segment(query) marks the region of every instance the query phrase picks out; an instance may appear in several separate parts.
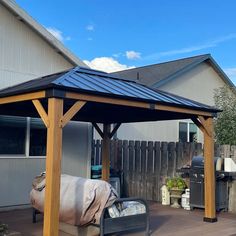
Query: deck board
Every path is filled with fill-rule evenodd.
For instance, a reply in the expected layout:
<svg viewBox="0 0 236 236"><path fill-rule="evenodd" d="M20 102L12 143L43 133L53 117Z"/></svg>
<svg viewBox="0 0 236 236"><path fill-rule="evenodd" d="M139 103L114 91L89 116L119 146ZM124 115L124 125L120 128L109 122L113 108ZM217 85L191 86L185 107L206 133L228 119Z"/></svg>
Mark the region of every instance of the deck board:
<svg viewBox="0 0 236 236"><path fill-rule="evenodd" d="M152 236L200 236L198 235L205 236L217 235L230 236L236 236L236 214L233 214L222 212L218 214L218 222L214 223L209 223L203 222L204 211L202 210L186 211L182 209L174 209L167 206L162 206L156 203L150 203L150 212L151 216L150 219ZM0 212L0 222L3 222L9 225L10 230L21 232L25 236L42 236L42 226L43 222L42 217L38 217L39 221L35 224L32 224L31 213L31 209L25 209L23 210L17 210L5 212ZM131 233L119 234L123 236L125 235L136 236L141 236L144 234L141 232L133 232ZM68 236L67 234L61 233L60 236Z"/></svg>

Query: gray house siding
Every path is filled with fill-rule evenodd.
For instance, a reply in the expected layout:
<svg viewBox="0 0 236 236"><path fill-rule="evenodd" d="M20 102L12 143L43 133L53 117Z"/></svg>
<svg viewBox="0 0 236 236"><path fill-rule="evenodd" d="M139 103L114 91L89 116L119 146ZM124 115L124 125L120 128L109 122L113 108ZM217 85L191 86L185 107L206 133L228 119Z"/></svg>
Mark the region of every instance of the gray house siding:
<svg viewBox="0 0 236 236"><path fill-rule="evenodd" d="M30 157L7 157L9 158L0 157L0 210L9 207L13 207L25 205L30 203L29 197L29 193L31 189L33 178L45 170L45 157L38 158ZM91 126L86 123L71 122L63 129L63 148L62 169L62 173L89 178L90 174L91 145L92 135Z"/></svg>
<svg viewBox="0 0 236 236"><path fill-rule="evenodd" d="M27 25L23 22L19 20L0 3L0 76L0 88L6 87L41 76L71 68L73 65L65 59L62 55L58 54L56 49L53 48L42 38Z"/></svg>
<svg viewBox="0 0 236 236"><path fill-rule="evenodd" d="M68 69L78 64L78 65L85 66L80 59L74 57L68 58L63 55L62 51L69 52L63 45L54 38L54 47L48 40L53 36L47 37L48 32L18 7L14 1L8 3L18 9L23 15L22 17L14 15L0 0L0 89L19 83L45 75L50 74ZM40 173L45 170L45 157L18 157L13 155L9 156L0 155L0 210L9 207L21 206L29 203L29 194L33 178ZM62 173L86 177L90 177L90 160L91 152L92 130L91 124L87 123L71 122L63 129L63 146ZM34 30L21 17L29 19L34 26ZM42 36L41 32L45 32L46 38Z"/></svg>
<svg viewBox="0 0 236 236"><path fill-rule="evenodd" d="M215 89L219 88L226 85L226 83L210 64L205 62L200 63L200 64L176 78L157 88L177 95L179 95L199 102L213 106L214 104L214 93ZM175 142L179 141L179 122L193 122L189 120L175 120L173 121L149 122L144 123L140 123L122 124L117 133L117 138L121 139L138 140L163 141L171 142ZM202 132L198 128L197 135L197 141L203 142L203 136Z"/></svg>

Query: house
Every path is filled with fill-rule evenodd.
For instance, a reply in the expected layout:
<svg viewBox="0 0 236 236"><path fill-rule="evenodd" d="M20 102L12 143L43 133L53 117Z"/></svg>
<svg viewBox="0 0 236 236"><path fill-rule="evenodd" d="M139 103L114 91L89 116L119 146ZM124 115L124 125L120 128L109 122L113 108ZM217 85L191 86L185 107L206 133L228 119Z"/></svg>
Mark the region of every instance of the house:
<svg viewBox="0 0 236 236"><path fill-rule="evenodd" d="M31 17L12 0L0 0L0 89L29 80L60 71L67 70L78 65L87 67L82 61L70 52L67 48ZM31 188L32 179L38 174L45 170L46 138L46 129L41 120L36 118L29 118L6 116L0 116L0 210L9 207L23 206L29 204L29 192ZM87 123L70 122L64 131L63 142L63 155L62 172L86 177L90 176L90 165L91 141L92 137L91 132L91 125Z"/></svg>
<svg viewBox="0 0 236 236"><path fill-rule="evenodd" d="M210 54L206 54L157 64L140 67L112 73L119 77L137 81L154 89L161 90L181 96L209 105L214 106L214 93L215 89L226 86L234 87L234 85L213 58ZM175 121L166 121L158 122L123 124L119 129L117 133L117 138L122 139L160 141L169 141L178 142L176 141L189 142L196 141L201 142L204 140L201 132L191 120L177 120Z"/></svg>

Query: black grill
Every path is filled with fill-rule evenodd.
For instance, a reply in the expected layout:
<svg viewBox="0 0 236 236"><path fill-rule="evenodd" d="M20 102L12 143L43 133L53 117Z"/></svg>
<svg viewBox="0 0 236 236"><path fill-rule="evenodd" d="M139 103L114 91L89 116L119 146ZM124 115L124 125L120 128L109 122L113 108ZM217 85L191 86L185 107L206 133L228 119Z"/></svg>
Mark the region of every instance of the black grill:
<svg viewBox="0 0 236 236"><path fill-rule="evenodd" d="M204 208L204 158L201 156L194 156L192 160L192 162L189 173L190 181L190 205L191 209L196 208ZM214 160L215 173L216 193L215 198L216 196L216 210L218 211L223 210L227 211L228 209L228 181L229 177L226 172L220 171L216 171L216 166L219 161L219 157L215 157Z"/></svg>

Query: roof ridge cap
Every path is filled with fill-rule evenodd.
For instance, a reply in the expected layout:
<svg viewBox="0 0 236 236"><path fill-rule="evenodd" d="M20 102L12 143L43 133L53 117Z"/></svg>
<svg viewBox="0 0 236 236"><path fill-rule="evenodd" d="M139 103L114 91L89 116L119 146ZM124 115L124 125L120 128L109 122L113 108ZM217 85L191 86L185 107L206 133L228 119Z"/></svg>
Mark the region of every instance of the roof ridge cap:
<svg viewBox="0 0 236 236"><path fill-rule="evenodd" d="M149 65L146 65L142 66L129 69L119 71L110 73L110 74L122 72L127 71L137 70L138 69L147 67L151 67L159 65L166 64L179 61L193 58L202 57L206 57L206 59L212 56L211 55L210 53L206 54L202 54L189 57L182 58L166 61L162 62Z"/></svg>

